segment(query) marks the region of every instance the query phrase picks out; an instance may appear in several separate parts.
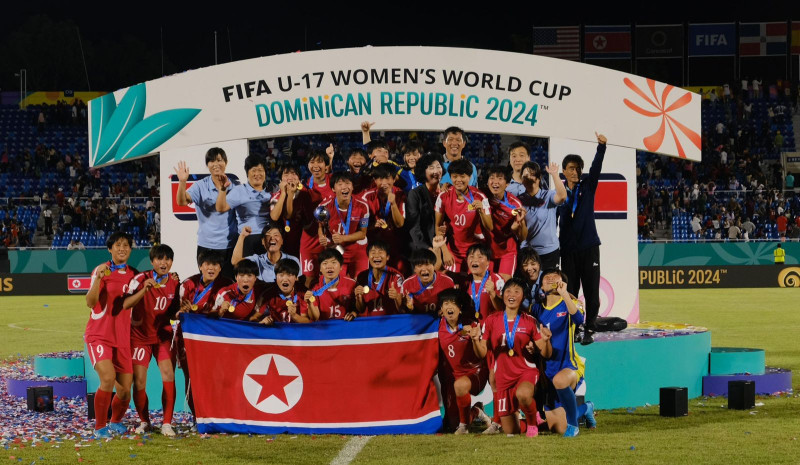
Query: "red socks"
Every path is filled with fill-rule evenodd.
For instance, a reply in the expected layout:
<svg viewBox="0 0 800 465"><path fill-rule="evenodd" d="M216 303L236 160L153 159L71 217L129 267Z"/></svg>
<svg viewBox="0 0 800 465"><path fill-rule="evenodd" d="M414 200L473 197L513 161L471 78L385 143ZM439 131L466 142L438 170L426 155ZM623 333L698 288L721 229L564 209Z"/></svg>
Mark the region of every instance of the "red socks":
<svg viewBox="0 0 800 465"><path fill-rule="evenodd" d="M459 422L465 424L470 424L470 417L471 397L469 393L465 394L456 398L456 402L458 407Z"/></svg>
<svg viewBox="0 0 800 465"><path fill-rule="evenodd" d="M535 426L537 425L536 414L537 416L537 405L535 399L531 399L530 403L527 407L520 405L521 409L525 415L526 419L528 425Z"/></svg>
<svg viewBox="0 0 800 465"><path fill-rule="evenodd" d="M163 424L171 424L172 422L174 407L175 406L176 392L175 381L169 382L163 382L164 397L165 401L163 407Z"/></svg>
<svg viewBox="0 0 800 465"><path fill-rule="evenodd" d="M98 388L95 394L94 401L95 420L96 424L95 429L100 429L106 426L108 421L108 410L111 403L113 392L104 391Z"/></svg>
<svg viewBox="0 0 800 465"><path fill-rule="evenodd" d="M136 409L140 419L143 422L150 423L149 414L149 404L147 396L146 390L138 390L134 389L133 394L133 398Z"/></svg>
<svg viewBox="0 0 800 465"><path fill-rule="evenodd" d="M126 402L121 401L118 393L111 402L111 407L112 411L111 422L114 423L119 423L122 419L126 412L128 408L129 400Z"/></svg>

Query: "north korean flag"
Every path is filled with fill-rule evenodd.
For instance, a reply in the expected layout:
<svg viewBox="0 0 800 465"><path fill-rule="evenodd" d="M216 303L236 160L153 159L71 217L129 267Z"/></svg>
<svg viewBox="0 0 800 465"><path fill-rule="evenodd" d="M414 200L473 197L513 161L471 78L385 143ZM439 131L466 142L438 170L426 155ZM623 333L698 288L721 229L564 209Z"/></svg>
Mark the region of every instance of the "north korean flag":
<svg viewBox="0 0 800 465"><path fill-rule="evenodd" d="M616 173L601 173L595 195L595 219L627 219L627 181L623 175Z"/></svg>
<svg viewBox="0 0 800 465"><path fill-rule="evenodd" d="M438 361L438 320L427 315L400 315L360 318L353 321L333 320L308 324L279 323L269 326L182 313L181 324L186 348L199 432L214 432L271 434L283 433L306 434L428 434L437 432L442 424L436 391L432 380Z"/></svg>
<svg viewBox="0 0 800 465"><path fill-rule="evenodd" d="M91 286L91 275L67 275L67 288L70 293L87 293Z"/></svg>

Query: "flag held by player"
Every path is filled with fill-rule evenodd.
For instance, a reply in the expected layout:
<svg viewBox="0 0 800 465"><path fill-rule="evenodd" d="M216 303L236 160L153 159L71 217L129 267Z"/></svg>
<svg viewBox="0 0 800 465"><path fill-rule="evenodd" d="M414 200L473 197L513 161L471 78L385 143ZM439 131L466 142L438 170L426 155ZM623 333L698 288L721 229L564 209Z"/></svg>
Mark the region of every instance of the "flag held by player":
<svg viewBox="0 0 800 465"><path fill-rule="evenodd" d="M396 315L378 318L360 318L350 322L334 320L304 325L277 323L271 326L207 317L203 315L182 314L181 319L197 416L198 430L202 433L214 432L272 434L282 433L309 434L333 433L346 434L430 434L440 430L441 419L435 387L432 382L438 359L437 334L438 320L426 315Z"/></svg>

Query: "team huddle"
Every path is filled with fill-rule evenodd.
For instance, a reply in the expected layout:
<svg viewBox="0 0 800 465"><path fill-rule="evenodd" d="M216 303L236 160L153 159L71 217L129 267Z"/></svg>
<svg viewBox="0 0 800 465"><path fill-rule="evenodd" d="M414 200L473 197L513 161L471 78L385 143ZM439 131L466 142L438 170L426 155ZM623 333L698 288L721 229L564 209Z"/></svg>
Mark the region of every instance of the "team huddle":
<svg viewBox="0 0 800 465"><path fill-rule="evenodd" d="M140 421L136 433L152 430L146 393L147 369L152 357L157 361L163 384L164 419L160 431L166 436L176 436L172 423L176 393L174 373L178 365L184 369L189 406L194 414L188 368L178 314L192 313L269 325L277 323L304 324L320 321L413 313L438 316L440 357L438 376L446 413L446 428L464 435L474 420L485 423L484 434L498 433L536 435L543 428L568 437L577 436L581 418L590 429L596 426L591 401L578 406L575 391L583 384L584 363L575 350L575 342L589 343L599 303L594 277L599 280L599 267L584 267L585 260L599 262L599 241L591 212L607 139L597 134L598 147L589 176L582 177L583 159L569 154L562 164L565 184L553 162L543 170L552 177L553 190L545 188L542 171L523 142L510 145L509 166L484 169L485 181L479 190L477 168L460 154L467 142L461 128L448 128L443 136L445 155L421 154L422 146L412 141L402 147L403 166L390 160L387 143L369 138L371 123L362 123L364 146L349 151L346 172L330 172L335 148L310 153L305 163L310 176L303 181L299 167L283 166L278 191L267 191L265 159L252 154L245 159L246 182L238 183L226 175L227 157L221 148L212 148L205 155L208 176L192 176L185 161L177 165L177 205L194 205L198 221L197 274L182 281L172 270L174 251L163 243L150 248L152 269L141 273L127 265L133 238L120 231L106 241L112 259L95 268L86 301L91 311L85 334L86 349L101 382L94 399L97 438L127 432L122 420L132 396ZM490 418L471 400L489 384L494 394L494 417ZM587 310L576 297L582 284Z"/></svg>

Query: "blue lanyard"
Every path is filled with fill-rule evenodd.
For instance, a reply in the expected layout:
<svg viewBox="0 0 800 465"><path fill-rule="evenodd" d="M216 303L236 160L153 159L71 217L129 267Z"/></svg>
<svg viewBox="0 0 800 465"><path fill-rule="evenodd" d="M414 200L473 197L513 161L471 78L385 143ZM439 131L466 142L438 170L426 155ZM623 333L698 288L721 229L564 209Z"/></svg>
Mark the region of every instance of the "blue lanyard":
<svg viewBox="0 0 800 465"><path fill-rule="evenodd" d="M285 297L282 293L279 293L279 296L282 300L287 301L291 299L288 297ZM298 297L296 293L293 296L292 302L295 304L297 304Z"/></svg>
<svg viewBox="0 0 800 465"><path fill-rule="evenodd" d="M248 302L251 297L253 293L254 289L253 287L244 298L243 300L237 299L232 299L231 304L229 305L234 306L241 302ZM240 292L237 285L237 293L241 293Z"/></svg>
<svg viewBox="0 0 800 465"><path fill-rule="evenodd" d="M152 273L152 277L155 282L160 286L162 286L162 283L168 279L169 275L167 274L159 281L157 278L158 274L153 270Z"/></svg>
<svg viewBox="0 0 800 465"><path fill-rule="evenodd" d="M372 270L370 268L368 276L368 283L369 287L374 289L378 293L382 287L384 282L387 275L387 273L384 269L377 285L378 286L373 286L374 282Z"/></svg>
<svg viewBox="0 0 800 465"><path fill-rule="evenodd" d="M468 204L471 205L474 201L474 197L470 191L469 186L468 186L466 191L463 195L464 198L469 201Z"/></svg>
<svg viewBox="0 0 800 465"><path fill-rule="evenodd" d="M196 288L192 301L192 304L195 305L201 300L202 300L204 296L208 294L208 293L214 285L214 281L213 281L206 286L205 286L202 292L198 297L198 292ZM201 284L202 282L202 277L201 279Z"/></svg>
<svg viewBox="0 0 800 465"><path fill-rule="evenodd" d="M500 201L500 203L508 208L513 212L514 211L516 207L512 205L512 204L508 202L508 193L506 192L505 191L503 200Z"/></svg>
<svg viewBox="0 0 800 465"><path fill-rule="evenodd" d="M512 349L513 351L514 338L520 319L521 314L517 314L514 322L513 329L511 333L509 333L509 327L507 319L507 314L504 314L503 318L505 331L506 335L506 343L510 351L513 355Z"/></svg>
<svg viewBox="0 0 800 465"><path fill-rule="evenodd" d="M451 330L448 323L445 320L445 326L450 334L454 334L454 331ZM463 326L460 322L457 326L457 331L461 331L463 328Z"/></svg>
<svg viewBox="0 0 800 465"><path fill-rule="evenodd" d="M427 287L423 285L419 276L417 276L417 280L421 289L417 291L409 294L413 297L415 297L420 294L427 290ZM434 278L432 282L428 287L432 286L435 284L436 278L436 274L434 274Z"/></svg>
<svg viewBox="0 0 800 465"><path fill-rule="evenodd" d="M314 183L314 177L312 173L309 179L308 189L313 189Z"/></svg>
<svg viewBox="0 0 800 465"><path fill-rule="evenodd" d="M476 318L480 318L480 304L481 296L483 292L485 285L489 277L489 271L488 268L481 282L480 287L476 294L475 282L473 278L471 285L471 296L473 300L475 311Z"/></svg>
<svg viewBox="0 0 800 465"><path fill-rule="evenodd" d="M383 210L383 217L384 219L388 219L389 217L389 213L391 209L391 205L387 197L387 200L385 206Z"/></svg>
<svg viewBox="0 0 800 465"><path fill-rule="evenodd" d="M572 208L571 217L574 218L574 215L576 210L578 206L578 201L580 185L580 182L578 182L575 187L572 191Z"/></svg>
<svg viewBox="0 0 800 465"><path fill-rule="evenodd" d="M335 278L335 279L324 285L319 289L317 291L313 291L312 294L317 297L321 296L326 290L335 284L339 282L339 277ZM323 280L324 282L324 277Z"/></svg>
<svg viewBox="0 0 800 465"><path fill-rule="evenodd" d="M334 204L335 210L340 221L344 228L344 234L350 234L350 224L353 204L352 197L349 203L347 213L347 218L346 222L342 219L338 204L338 200L334 198Z"/></svg>
<svg viewBox="0 0 800 465"><path fill-rule="evenodd" d="M114 265L113 262L110 261L106 263L109 266L110 270L112 273L117 270L122 269L126 269L127 265L127 264L124 263L119 265Z"/></svg>

